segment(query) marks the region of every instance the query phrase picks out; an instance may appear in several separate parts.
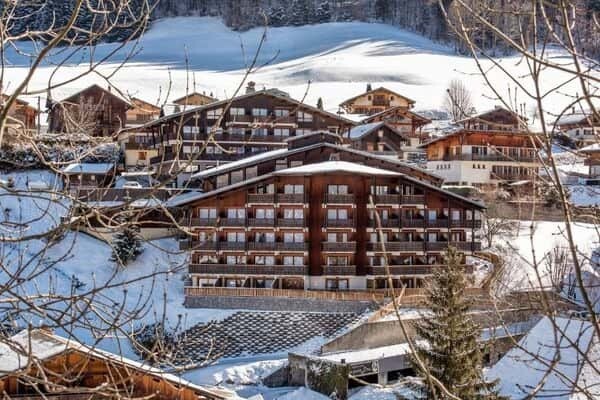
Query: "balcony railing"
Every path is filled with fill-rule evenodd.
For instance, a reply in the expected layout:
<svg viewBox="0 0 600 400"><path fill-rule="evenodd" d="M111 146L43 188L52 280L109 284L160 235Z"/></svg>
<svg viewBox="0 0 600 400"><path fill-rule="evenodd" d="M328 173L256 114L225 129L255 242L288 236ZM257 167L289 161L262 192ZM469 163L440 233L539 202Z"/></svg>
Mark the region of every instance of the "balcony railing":
<svg viewBox="0 0 600 400"><path fill-rule="evenodd" d="M323 266L323 274L326 275L351 276L355 276L356 274L356 266L354 265L335 266L325 265L327 266Z"/></svg>
<svg viewBox="0 0 600 400"><path fill-rule="evenodd" d="M248 226L255 227L273 227L275 223L275 219L271 218L249 218L248 221Z"/></svg>
<svg viewBox="0 0 600 400"><path fill-rule="evenodd" d="M246 219L244 218L224 218L220 219L220 226L235 227L245 227L246 225Z"/></svg>
<svg viewBox="0 0 600 400"><path fill-rule="evenodd" d="M438 268L442 266L424 265L392 265L388 266L390 275L428 275L432 274L435 268ZM372 266L367 268L367 274L372 275L384 276L387 275L385 266Z"/></svg>
<svg viewBox="0 0 600 400"><path fill-rule="evenodd" d="M280 227L304 227L305 225L305 220L303 219L280 218L279 218L277 220L277 226Z"/></svg>
<svg viewBox="0 0 600 400"><path fill-rule="evenodd" d="M405 195L403 196L402 197L402 204L423 204L425 203L425 199L424 195Z"/></svg>
<svg viewBox="0 0 600 400"><path fill-rule="evenodd" d="M203 296L226 297L277 297L300 298L305 298L325 300L354 301L375 301L380 302L384 300L385 293L381 292L359 291L337 291L315 290L274 289L250 288L233 288L211 287L185 287L184 292L187 297Z"/></svg>
<svg viewBox="0 0 600 400"><path fill-rule="evenodd" d="M424 242L420 241L410 242L397 242L391 241L384 244L380 243L368 243L366 248L370 251L382 252L385 246L385 251L394 252L404 251L407 252L420 252L424 251Z"/></svg>
<svg viewBox="0 0 600 400"><path fill-rule="evenodd" d="M254 194L248 194L247 203L264 204L271 204L275 203L275 195L271 193L269 194L256 194L252 193Z"/></svg>
<svg viewBox="0 0 600 400"><path fill-rule="evenodd" d="M276 246L277 250L282 251L307 251L308 249L308 243L304 242L278 242Z"/></svg>
<svg viewBox="0 0 600 400"><path fill-rule="evenodd" d="M354 220L350 219L327 219L326 222L326 226L332 228L350 228L354 227Z"/></svg>
<svg viewBox="0 0 600 400"><path fill-rule="evenodd" d="M356 242L326 242L322 243L322 250L324 251L337 252L355 252L356 250Z"/></svg>
<svg viewBox="0 0 600 400"><path fill-rule="evenodd" d="M374 200L376 204L399 204L401 200L401 196L398 194L379 194L381 195L376 195Z"/></svg>
<svg viewBox="0 0 600 400"><path fill-rule="evenodd" d="M327 194L326 198L326 202L330 204L353 204L355 201L355 196L352 194Z"/></svg>
<svg viewBox="0 0 600 400"><path fill-rule="evenodd" d="M481 242L468 242L426 242L426 247L427 251L446 251L449 245L454 247L460 251L481 251Z"/></svg>
<svg viewBox="0 0 600 400"><path fill-rule="evenodd" d="M278 265L238 264L234 265L224 264L190 264L189 269L189 273L196 274L222 274L251 275L308 275L308 266L292 266Z"/></svg>
<svg viewBox="0 0 600 400"><path fill-rule="evenodd" d="M269 251L275 251L277 243L275 242L248 242L247 249L251 251L262 251L260 250Z"/></svg>
<svg viewBox="0 0 600 400"><path fill-rule="evenodd" d="M222 242L218 242L218 248L219 250L240 251L245 251L247 243L245 242L236 242L220 241Z"/></svg>
<svg viewBox="0 0 600 400"><path fill-rule="evenodd" d="M425 224L425 220L423 219L402 219L401 223L401 227L404 228L424 228Z"/></svg>
<svg viewBox="0 0 600 400"><path fill-rule="evenodd" d="M537 158L533 156L511 155L499 154L479 155L480 154L458 154L456 155L445 155L431 159L431 161L480 161L503 162L525 162L532 163L537 161Z"/></svg>
<svg viewBox="0 0 600 400"><path fill-rule="evenodd" d="M194 221L197 221L197 226L202 227L213 227L217 226L217 219L215 218L196 218L198 219L194 219Z"/></svg>
<svg viewBox="0 0 600 400"><path fill-rule="evenodd" d="M290 204L299 203L305 203L305 198L306 198L304 194L291 194L279 193L276 197L276 201L279 203L286 203Z"/></svg>

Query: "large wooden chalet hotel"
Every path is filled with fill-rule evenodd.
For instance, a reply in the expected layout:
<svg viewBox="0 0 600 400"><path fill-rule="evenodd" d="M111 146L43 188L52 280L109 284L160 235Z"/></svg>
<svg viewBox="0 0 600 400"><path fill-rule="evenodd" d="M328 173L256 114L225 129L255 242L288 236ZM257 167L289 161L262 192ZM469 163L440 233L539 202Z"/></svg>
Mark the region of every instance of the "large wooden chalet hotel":
<svg viewBox="0 0 600 400"><path fill-rule="evenodd" d="M181 246L192 251L189 269L190 278L186 288L186 305L211 306L210 296L274 296L364 300L388 286L383 256L386 251L394 286L421 287L425 278L443 264L443 255L450 244L466 255L481 249L474 232L480 225L480 204L441 189L440 178L396 160L341 146L339 136L328 132L317 132L301 137L289 138L286 149L272 151L193 174L192 179L198 181L203 191L176 196L169 201L169 206L184 209L190 236ZM381 229L379 236L375 214L379 214Z"/></svg>

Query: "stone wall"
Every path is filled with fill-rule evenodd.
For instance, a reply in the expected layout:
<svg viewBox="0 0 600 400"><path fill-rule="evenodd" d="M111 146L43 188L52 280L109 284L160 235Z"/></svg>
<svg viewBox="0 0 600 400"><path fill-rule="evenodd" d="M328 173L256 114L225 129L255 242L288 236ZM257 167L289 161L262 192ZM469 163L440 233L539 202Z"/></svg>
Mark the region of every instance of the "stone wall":
<svg viewBox="0 0 600 400"><path fill-rule="evenodd" d="M324 312L347 313L361 313L369 309L375 309L377 305L371 302L340 301L334 300L325 300L298 298L272 297L229 297L207 296L186 296L184 305L189 308L205 308L234 309L272 311Z"/></svg>

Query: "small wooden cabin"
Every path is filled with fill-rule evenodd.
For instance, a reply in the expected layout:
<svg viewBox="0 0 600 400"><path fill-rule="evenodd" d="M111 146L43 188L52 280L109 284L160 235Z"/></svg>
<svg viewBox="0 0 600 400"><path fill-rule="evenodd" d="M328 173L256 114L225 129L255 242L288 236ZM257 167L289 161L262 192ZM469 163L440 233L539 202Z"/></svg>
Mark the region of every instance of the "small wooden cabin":
<svg viewBox="0 0 600 400"><path fill-rule="evenodd" d="M27 130L32 130L37 128L37 117L39 113L38 109L30 105L27 102L17 98L11 107L8 114L9 118L8 123L10 125L18 125ZM5 94L1 94L2 108L8 100L9 95Z"/></svg>
<svg viewBox="0 0 600 400"><path fill-rule="evenodd" d="M126 124L129 126L141 125L156 119L160 117L161 108L155 105L141 99L134 97L131 100L132 107L126 111Z"/></svg>
<svg viewBox="0 0 600 400"><path fill-rule="evenodd" d="M107 187L113 181L115 174L115 164L111 163L72 163L62 169L62 173L64 174L65 188L68 189L77 189L90 188Z"/></svg>
<svg viewBox="0 0 600 400"><path fill-rule="evenodd" d="M400 156L403 147L409 144L409 138L400 133L391 125L385 122L374 122L353 127L349 132L349 138L351 142L351 147L357 149L366 151L382 155L387 155Z"/></svg>
<svg viewBox="0 0 600 400"><path fill-rule="evenodd" d="M170 400L220 400L237 398L234 394L225 390L195 385L175 375L169 374L143 363L130 360L121 356L83 345L72 338L68 340L43 329L23 330L0 344L0 391L8 398L25 398L29 400L60 399L148 398Z"/></svg>
<svg viewBox="0 0 600 400"><path fill-rule="evenodd" d="M210 96L203 93L193 92L172 101L172 103L184 106L200 106L212 103L219 100L213 97L212 96L212 92Z"/></svg>
<svg viewBox="0 0 600 400"><path fill-rule="evenodd" d="M378 113L394 107L401 107L406 110L410 109L414 106L415 101L395 92L384 87L380 87L372 90L368 90L364 93L360 94L349 99L340 104L341 108L350 114L361 114L370 115Z"/></svg>
<svg viewBox="0 0 600 400"><path fill-rule="evenodd" d="M94 84L58 102L51 104L49 112L49 132L76 133L83 133L93 136L112 137L125 126L127 118L126 113L133 106L128 100L111 90L110 86L106 89L98 85Z"/></svg>

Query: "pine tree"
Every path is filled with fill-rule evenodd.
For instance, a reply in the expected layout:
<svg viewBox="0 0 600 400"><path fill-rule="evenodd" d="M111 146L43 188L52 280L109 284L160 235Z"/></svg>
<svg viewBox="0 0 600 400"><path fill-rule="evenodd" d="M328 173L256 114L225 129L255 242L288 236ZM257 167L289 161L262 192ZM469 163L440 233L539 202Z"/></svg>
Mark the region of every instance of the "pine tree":
<svg viewBox="0 0 600 400"><path fill-rule="evenodd" d="M323 101L321 97L319 97L317 101L317 103L316 107L321 110L323 110Z"/></svg>
<svg viewBox="0 0 600 400"><path fill-rule="evenodd" d="M114 235L112 243L113 250L111 258L111 261L117 262L120 265L125 265L130 261L134 260L142 253L143 249L141 239L139 233L139 228L135 225L129 223L125 223L124 228Z"/></svg>
<svg viewBox="0 0 600 400"><path fill-rule="evenodd" d="M482 371L482 354L477 340L480 335L480 328L469 316L470 301L465 295L467 279L462 266L462 257L455 249L450 247L445 258L446 268L441 268L436 271L427 290L426 306L431 310L433 316L419 320L416 326L416 333L421 341L417 343L417 353L430 374L439 380L449 392L464 400L477 399L500 399L495 388L496 382L485 382ZM435 391L439 398L444 398L437 387L428 388ZM417 367L418 372L426 379L425 373Z"/></svg>

